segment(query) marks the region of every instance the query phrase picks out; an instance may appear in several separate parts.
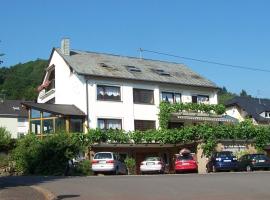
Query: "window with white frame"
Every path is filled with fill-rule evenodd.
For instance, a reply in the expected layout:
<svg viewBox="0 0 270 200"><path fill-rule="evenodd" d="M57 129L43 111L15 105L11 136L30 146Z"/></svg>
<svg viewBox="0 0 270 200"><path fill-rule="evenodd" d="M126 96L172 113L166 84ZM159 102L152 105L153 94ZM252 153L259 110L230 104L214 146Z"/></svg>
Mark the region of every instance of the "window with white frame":
<svg viewBox="0 0 270 200"><path fill-rule="evenodd" d="M97 99L100 100L116 101L120 101L121 100L121 96L120 87L118 86L113 86L101 85L97 85Z"/></svg>
<svg viewBox="0 0 270 200"><path fill-rule="evenodd" d="M192 96L192 103L198 103L209 104L209 96L207 95L198 95L196 96Z"/></svg>
<svg viewBox="0 0 270 200"><path fill-rule="evenodd" d="M122 120L120 119L111 119L103 118L99 118L98 121L98 128L101 129L107 130L108 129L120 129L118 130L122 129Z"/></svg>
<svg viewBox="0 0 270 200"><path fill-rule="evenodd" d="M180 93L168 92L162 92L162 101L165 101L171 103L181 103L181 95Z"/></svg>

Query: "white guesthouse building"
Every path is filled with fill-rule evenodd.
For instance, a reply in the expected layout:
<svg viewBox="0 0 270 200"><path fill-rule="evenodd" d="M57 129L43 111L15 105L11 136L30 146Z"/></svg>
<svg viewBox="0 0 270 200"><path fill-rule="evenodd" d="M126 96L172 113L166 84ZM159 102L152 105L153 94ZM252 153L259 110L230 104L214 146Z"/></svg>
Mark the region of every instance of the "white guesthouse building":
<svg viewBox="0 0 270 200"><path fill-rule="evenodd" d="M83 51L70 50L69 39L64 39L61 44L61 48L54 48L51 53L48 66L43 80L43 84L39 87L40 92L38 97L37 104L25 105L39 110L48 111L55 111L54 108L47 110L46 106L42 108L42 104L69 105L79 112L81 118L85 113L85 120L76 119L76 115L73 121L68 122L69 126L77 127L75 131L83 130L77 123L84 122L84 127L105 129L114 128L123 129L128 131L137 130L145 130L159 127L158 117L160 100L166 100L172 102L187 102L217 104L217 94L218 88L214 83L202 77L182 64L154 60ZM187 123L194 123L189 121L172 122L171 126L175 127L181 126ZM57 111L55 114L60 117L66 113ZM42 131L44 132L49 131L49 126ZM32 132L34 132L34 125L32 125ZM49 124L57 124L55 121Z"/></svg>

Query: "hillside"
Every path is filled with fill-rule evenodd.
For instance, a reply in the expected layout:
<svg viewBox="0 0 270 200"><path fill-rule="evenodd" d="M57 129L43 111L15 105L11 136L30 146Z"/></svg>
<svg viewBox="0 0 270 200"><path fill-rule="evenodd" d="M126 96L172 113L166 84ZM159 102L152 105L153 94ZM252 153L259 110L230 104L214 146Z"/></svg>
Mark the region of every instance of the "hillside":
<svg viewBox="0 0 270 200"><path fill-rule="evenodd" d="M36 61L32 61L21 64L21 63L15 65L8 68L4 67L0 68L0 92L1 98L4 94L6 99L17 99L34 100L36 99L38 94L36 88L37 90L37 86L41 83L45 68L46 68L47 62L48 61L44 60L37 59Z"/></svg>

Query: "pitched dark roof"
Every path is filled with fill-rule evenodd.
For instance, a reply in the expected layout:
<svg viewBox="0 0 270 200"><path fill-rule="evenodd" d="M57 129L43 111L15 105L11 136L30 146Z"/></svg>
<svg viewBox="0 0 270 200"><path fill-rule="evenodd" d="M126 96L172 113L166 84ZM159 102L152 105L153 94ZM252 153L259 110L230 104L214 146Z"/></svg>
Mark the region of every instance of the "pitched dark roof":
<svg viewBox="0 0 270 200"><path fill-rule="evenodd" d="M56 48L55 50L61 55L66 62L73 70L79 74L94 76L126 79L156 82L185 85L192 86L212 88L218 88L216 84L194 72L183 64L162 61L146 59L141 59L133 57L91 52L83 51L71 50L69 55L63 55L60 49ZM132 67L138 70L131 70L127 67Z"/></svg>
<svg viewBox="0 0 270 200"><path fill-rule="evenodd" d="M28 116L27 111L27 110L22 107L21 104L24 101L18 100L2 100L4 101L0 101L0 117L4 117L21 118L26 118Z"/></svg>
<svg viewBox="0 0 270 200"><path fill-rule="evenodd" d="M85 113L78 108L74 105L58 104L39 103L26 102L22 103L24 106L36 109L42 111L49 112L55 114L70 116L72 116L85 117Z"/></svg>
<svg viewBox="0 0 270 200"><path fill-rule="evenodd" d="M239 107L248 113L248 115L255 119L258 122L265 122L269 123L270 121L270 119L265 118L259 115L263 112L270 112L270 100L268 99L262 99L247 97L234 97L234 98L226 102L225 105L226 107L237 106Z"/></svg>

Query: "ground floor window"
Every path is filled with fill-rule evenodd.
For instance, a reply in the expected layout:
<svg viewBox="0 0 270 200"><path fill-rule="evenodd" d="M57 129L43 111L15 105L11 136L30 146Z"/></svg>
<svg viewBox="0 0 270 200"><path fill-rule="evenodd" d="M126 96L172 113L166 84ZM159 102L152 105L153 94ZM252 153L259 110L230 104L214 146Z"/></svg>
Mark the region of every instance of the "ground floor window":
<svg viewBox="0 0 270 200"><path fill-rule="evenodd" d="M146 130L152 129L156 129L156 125L154 120L134 120L134 126L135 130L145 131Z"/></svg>
<svg viewBox="0 0 270 200"><path fill-rule="evenodd" d="M50 112L40 111L35 109L31 109L30 114L30 123L29 127L30 131L31 132L35 134L39 134L43 135L66 131L64 132L83 132L83 128L84 118L78 118L70 116L62 116L56 115Z"/></svg>
<svg viewBox="0 0 270 200"><path fill-rule="evenodd" d="M120 129L118 130L122 129L122 120L120 119L111 119L99 118L98 121L98 128L107 130L108 129Z"/></svg>
<svg viewBox="0 0 270 200"><path fill-rule="evenodd" d="M48 133L46 134L53 133L54 133L54 128L52 127L54 127L53 123L53 119L44 119L43 122L43 133Z"/></svg>
<svg viewBox="0 0 270 200"><path fill-rule="evenodd" d="M82 123L83 125L83 121L82 119L78 119L72 118L70 120L70 132L83 132L83 128Z"/></svg>

